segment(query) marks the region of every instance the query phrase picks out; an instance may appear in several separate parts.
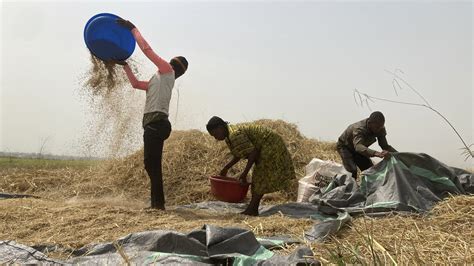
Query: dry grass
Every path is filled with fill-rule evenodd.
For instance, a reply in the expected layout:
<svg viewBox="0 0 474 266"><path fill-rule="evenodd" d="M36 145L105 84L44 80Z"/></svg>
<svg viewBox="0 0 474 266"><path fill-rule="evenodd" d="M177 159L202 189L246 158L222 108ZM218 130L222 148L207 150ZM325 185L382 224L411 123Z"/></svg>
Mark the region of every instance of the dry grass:
<svg viewBox="0 0 474 266"><path fill-rule="evenodd" d="M172 209L165 212L161 211L143 209L144 205L136 202L131 202L127 199L112 198L114 199L96 199L92 201L77 201L61 202L36 199L13 199L0 201L0 215L2 222L0 226L0 239L13 239L18 242L29 245L42 244L60 245L64 247L74 249L90 243L108 242L130 233L151 230L173 230L186 233L199 228L206 224L210 224L222 226L236 226L252 230L257 236L294 235L302 238L304 231L314 222L306 219L290 219L278 215L270 217L252 217L236 214L221 214L202 211L181 209ZM67 257L68 253L55 253L50 256L63 258Z"/></svg>
<svg viewBox="0 0 474 266"><path fill-rule="evenodd" d="M303 233L313 225L314 221L306 219L292 219L278 215L267 217L249 217L237 214L221 214L195 210L172 209L165 212L161 211L143 209L144 203L122 198L104 198L89 201L85 200L53 201L38 199L13 199L0 201L0 239L12 239L18 242L29 245L43 244L58 245L67 248L74 249L90 243L108 242L130 233L149 230L172 230L186 233L207 224L223 226L235 226L252 230L258 237L286 235L303 241ZM473 256L474 198L470 196L457 196L446 200L437 205L429 215L421 216L417 215L407 216L392 215L382 218L374 218L362 217L354 219L351 225L344 228L332 239L322 244L313 243L311 246L315 254L315 258L323 262L370 264L395 262L405 264L417 263L422 264L440 263L445 264L462 263L473 264ZM70 254L64 251L48 254L55 258L66 258ZM297 245L284 247L279 253L287 254L293 251Z"/></svg>
<svg viewBox="0 0 474 266"><path fill-rule="evenodd" d="M195 210L172 209L165 212L145 209L149 194L148 178L143 169L143 151L139 151L123 159L109 161L93 167L44 169L18 168L0 169L0 192L34 194L44 199L18 199L0 200L0 239L14 240L27 245L44 244L58 245L74 249L90 243L112 241L129 233L150 230L168 229L186 233L207 223L222 226L236 226L250 229L258 236L288 235L303 241L303 233L313 225L313 221L304 219L292 219L278 215L267 217L249 217L236 214L218 214ZM447 199L435 207L429 215L421 216L417 215L409 216L392 215L382 218L363 217L354 219L352 223L344 228L332 239L325 243L311 245L317 259L327 263L346 263L369 264L395 262L405 264L430 264L434 263L451 264L455 263L474 264L473 254L474 200L473 196L458 196ZM211 199L207 177L218 172L228 158L228 152L223 143L218 143L205 133L197 131L175 131L166 143L164 154L165 191L168 205L198 202ZM295 126L281 121L261 120L257 122L269 126L282 135L287 143L299 176L303 176L304 166L314 157L338 160L334 143L327 143L309 139L301 135ZM296 180L295 185L289 192L267 195L265 203L295 200ZM62 251L49 254L52 258L66 258L69 254ZM286 247L278 252L286 254L296 249L295 245Z"/></svg>
<svg viewBox="0 0 474 266"><path fill-rule="evenodd" d="M230 158L228 150L224 143L216 141L206 133L195 130L190 131L175 131L165 143L163 168L166 199L171 204L179 204L197 202L210 199L208 177L218 173ZM258 120L257 123L271 128L282 136L286 142L299 176L304 176L304 166L314 157L325 159L339 160L336 152L334 143L315 141L302 136L295 125L279 120ZM129 194L133 197L142 197L144 191L148 189L148 178L143 169L143 149L129 157L112 162L106 166L97 178L104 178L105 183L112 183L114 187L127 189L120 193ZM296 199L297 185L296 179L290 191L283 193L277 193L268 197L284 200ZM230 173L236 175L243 166L243 162ZM103 175L104 171L109 176Z"/></svg>
<svg viewBox="0 0 474 266"><path fill-rule="evenodd" d="M474 234L474 196L456 196L445 200L438 204L429 214L424 216L418 215L407 216L395 215L379 218L362 217L354 219L350 227L340 231L329 243L312 245L317 257L325 261L365 264L377 263L382 264L392 263L392 259L401 264L472 264L474 260L473 254Z"/></svg>
<svg viewBox="0 0 474 266"><path fill-rule="evenodd" d="M30 193L52 199L67 199L74 196L82 198L123 197L144 201L149 198L149 179L144 170L143 161L143 149L129 156L121 159L112 160L91 168L79 170L70 168L51 170L36 169L25 171L21 169L12 169L1 172L0 186L4 192L17 193ZM209 188L208 177L219 172L229 158L228 150L223 142L218 143L206 133L195 130L188 131L174 131L165 144L163 159L163 168L166 200L168 205L184 204L203 201L212 199ZM295 125L279 120L260 120L256 123L272 128L285 139L294 162L297 173L300 178L304 173L304 167L314 156L323 159L339 160L333 143L316 141L302 136ZM297 183L295 179L293 185L289 191L269 195L265 198L271 202L287 201L296 199ZM243 163L229 174L237 174Z"/></svg>

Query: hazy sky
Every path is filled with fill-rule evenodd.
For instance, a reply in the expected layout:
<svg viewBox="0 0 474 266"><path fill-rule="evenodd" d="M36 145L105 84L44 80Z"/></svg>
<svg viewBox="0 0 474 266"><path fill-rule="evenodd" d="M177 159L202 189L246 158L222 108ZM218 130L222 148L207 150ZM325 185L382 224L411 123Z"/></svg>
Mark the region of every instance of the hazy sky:
<svg viewBox="0 0 474 266"><path fill-rule="evenodd" d="M409 89L400 90L398 97L392 87L392 77L383 70L402 69L404 77L436 108L454 124L468 143L474 143L473 102L473 6L471 2L335 2L209 2L88 2L2 2L1 21L1 38L0 151L37 152L43 140L49 138L45 148L47 152L59 154L78 154L77 140L83 132L88 115L86 104L78 95L78 79L89 67L89 55L83 39L83 28L89 17L102 12L114 13L133 22L157 52L165 58L183 54L189 60L189 71L176 83L180 88L179 112L176 120L176 93L171 105L171 118L175 129L203 128L211 115L218 115L231 122L247 121L262 118L283 119L297 124L306 136L334 142L348 125L369 115L371 110L356 105L352 96L355 88L374 96L416 102L421 102ZM381 102L371 104L372 110L381 110L385 113L389 144L401 151L424 152L454 166L472 167L473 161L465 162L460 154L461 142L441 119L427 109ZM137 47L133 56L143 63L140 68L143 77L150 77L154 70L152 64L145 60Z"/></svg>

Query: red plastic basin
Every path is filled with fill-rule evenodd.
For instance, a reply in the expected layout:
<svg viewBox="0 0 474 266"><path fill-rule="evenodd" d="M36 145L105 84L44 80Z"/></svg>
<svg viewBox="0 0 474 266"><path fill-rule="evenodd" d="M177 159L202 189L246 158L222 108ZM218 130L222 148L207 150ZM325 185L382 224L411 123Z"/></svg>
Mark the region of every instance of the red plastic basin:
<svg viewBox="0 0 474 266"><path fill-rule="evenodd" d="M236 203L241 202L245 199L249 186L249 184L241 185L240 182L235 179L227 177L217 176L212 176L208 179L210 179L211 187L211 194L218 200L232 203Z"/></svg>

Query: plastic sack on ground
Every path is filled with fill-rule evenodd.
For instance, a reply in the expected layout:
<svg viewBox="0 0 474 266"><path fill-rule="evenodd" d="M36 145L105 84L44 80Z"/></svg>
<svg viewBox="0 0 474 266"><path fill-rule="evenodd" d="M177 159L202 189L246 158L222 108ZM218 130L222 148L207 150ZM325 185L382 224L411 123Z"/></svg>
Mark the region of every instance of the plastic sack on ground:
<svg viewBox="0 0 474 266"><path fill-rule="evenodd" d="M351 176L351 173L347 172L342 165L332 161L325 161L315 158L305 167L305 177L301 178L298 182L298 189L297 202L308 202L309 198L312 194L325 187L332 181L333 177L339 174Z"/></svg>

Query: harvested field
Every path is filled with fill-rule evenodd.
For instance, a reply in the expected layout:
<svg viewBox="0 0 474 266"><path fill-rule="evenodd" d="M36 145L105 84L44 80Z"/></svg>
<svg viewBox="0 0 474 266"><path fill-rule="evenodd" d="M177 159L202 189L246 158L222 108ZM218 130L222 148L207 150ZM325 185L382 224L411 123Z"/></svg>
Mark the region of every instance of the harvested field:
<svg viewBox="0 0 474 266"><path fill-rule="evenodd" d="M186 232L202 227L205 223L226 226L236 226L253 229L260 235L264 236L277 235L302 235L304 229L311 225L313 221L302 219L290 219L281 216L253 218L237 214L229 214L225 215L193 210L173 209L166 211L148 210L138 203L131 203L124 199L100 199L93 201L79 201L57 202L35 199L20 199L4 200L0 205L2 220L0 239L14 239L19 242L31 245L45 243L54 245L58 244L67 248L78 248L89 243L111 241L132 232L151 230L171 230Z"/></svg>
<svg viewBox="0 0 474 266"><path fill-rule="evenodd" d="M48 254L55 258L67 258L70 254L70 250L81 247L86 244L112 241L129 233L150 230L172 230L186 233L199 228L205 224L224 226L235 226L252 230L258 237L287 235L303 241L303 232L311 228L314 221L307 219L293 219L279 215L267 217L250 217L237 214L219 214L195 210L170 209L167 212L143 209L145 204L117 198L110 198L91 201L72 200L59 202L39 199L12 199L0 201L0 239L11 239L27 245L58 245L64 249ZM474 263L473 252L474 198L470 196L457 196L441 202L429 215L421 216L417 215L407 216L392 215L384 218L355 218L351 225L345 227L333 238L325 243L310 244L317 259L327 263L392 263L392 260L404 264L418 263L423 264L440 263L444 264L463 263ZM288 246L277 252L286 253L293 251L296 246Z"/></svg>
<svg viewBox="0 0 474 266"><path fill-rule="evenodd" d="M177 209L172 205L177 205L212 200L207 177L217 172L229 157L226 147L203 132L193 131L175 131L166 143L164 157L165 191L169 208L165 211L147 210L149 191L148 178L143 169L143 151L139 151L127 157L115 160L94 162L90 165L52 167L48 166L22 167L17 164L11 167L6 164L0 170L0 192L31 194L42 198L8 199L0 201L0 239L13 240L26 245L48 245L62 247L47 254L53 258L67 258L72 250L91 243L112 241L129 233L150 230L172 230L186 233L207 224L222 226L235 226L252 230L258 236L271 236L288 235L304 242L304 231L309 230L315 221L307 219L293 219L279 215L267 217L249 217L237 214L219 214L198 210ZM429 214L405 216L395 214L380 218L358 217L325 243L305 243L311 246L316 258L324 263L352 263L363 264L388 263L451 264L455 263L470 264L474 262L473 254L474 200L473 196L458 196L448 198L436 206ZM283 136L292 154L299 178L303 175L305 166L314 156L323 159L338 160L334 144L309 139L301 135L296 126L282 121L260 120L257 122L273 128ZM296 181L291 191L268 195L262 204L289 202L295 199ZM294 245L285 247L277 252L288 253L296 249Z"/></svg>

